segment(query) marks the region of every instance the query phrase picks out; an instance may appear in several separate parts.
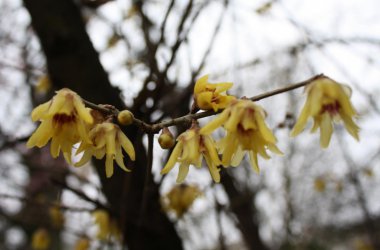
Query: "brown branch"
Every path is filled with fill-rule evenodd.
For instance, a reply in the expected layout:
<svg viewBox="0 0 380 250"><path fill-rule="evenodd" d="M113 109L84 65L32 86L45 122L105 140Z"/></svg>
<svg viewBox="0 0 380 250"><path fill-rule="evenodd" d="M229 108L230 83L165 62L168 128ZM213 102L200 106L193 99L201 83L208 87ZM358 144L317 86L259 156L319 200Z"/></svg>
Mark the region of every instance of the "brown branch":
<svg viewBox="0 0 380 250"><path fill-rule="evenodd" d="M8 194L2 193L0 193L0 199L10 199L17 200L21 202L25 202L29 203L33 205L40 206L44 205L54 207L56 207L60 209L69 211L74 212L92 212L94 209L79 207L72 207L63 205L53 202L43 202L29 198L25 197Z"/></svg>
<svg viewBox="0 0 380 250"><path fill-rule="evenodd" d="M134 118L134 124L147 133L158 133L162 128L182 124L186 124L191 123L192 120L196 120L214 115L220 113L222 110L215 112L212 109L207 111L199 112L200 113L191 114L158 123L152 124L147 123L137 118ZM323 74L319 74L304 81L283 87L249 98L250 100L255 102L273 96L299 88L303 87L318 79L323 78L329 78ZM118 113L117 109L112 110L92 103L85 100L84 99L84 103L89 107L100 111L108 114L112 114L117 115Z"/></svg>

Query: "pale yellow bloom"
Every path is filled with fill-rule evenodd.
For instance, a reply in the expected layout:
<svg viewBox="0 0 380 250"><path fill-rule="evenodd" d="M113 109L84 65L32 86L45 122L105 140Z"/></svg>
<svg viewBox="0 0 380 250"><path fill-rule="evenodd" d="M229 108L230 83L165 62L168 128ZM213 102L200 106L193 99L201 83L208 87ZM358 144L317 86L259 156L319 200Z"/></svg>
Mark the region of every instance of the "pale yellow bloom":
<svg viewBox="0 0 380 250"><path fill-rule="evenodd" d="M189 169L189 165L193 165L199 168L201 167L203 157L204 157L209 169L210 173L212 177L215 182L220 182L220 176L218 167L221 163L219 158L215 147L215 143L211 136L205 135L200 135L198 126L196 125L186 131L176 138L178 142L174 148L170 157L164 168L161 170L161 174L166 174L175 166L176 162L180 163L178 176L177 179L177 183L182 183L186 177L188 173Z"/></svg>
<svg viewBox="0 0 380 250"><path fill-rule="evenodd" d="M168 193L163 196L162 202L163 208L167 211L172 211L176 213L177 217L182 217L183 214L187 212L194 202L202 193L196 185L192 185L180 184L182 185L177 185L172 188Z"/></svg>
<svg viewBox="0 0 380 250"><path fill-rule="evenodd" d="M314 181L314 190L316 190L318 192L324 192L326 189L326 182L325 178L321 177L317 177Z"/></svg>
<svg viewBox="0 0 380 250"><path fill-rule="evenodd" d="M49 76L45 75L39 78L37 83L35 87L36 92L40 94L45 94L50 90L52 86Z"/></svg>
<svg viewBox="0 0 380 250"><path fill-rule="evenodd" d="M296 136L303 131L309 118L312 117L314 121L314 125L310 131L315 132L320 127L321 138L320 136L320 144L322 148L328 147L333 130L333 123L338 122L342 120L347 131L357 140L359 140L359 128L355 123L352 118L356 116L356 112L350 101L350 97L351 91L349 87L338 83L328 78L324 77L316 80L308 85L305 89L307 96L307 100L295 125L291 133L291 136Z"/></svg>
<svg viewBox="0 0 380 250"><path fill-rule="evenodd" d="M75 246L74 249L77 250L86 250L90 249L90 242L88 238L83 237L83 238L78 239L76 243L75 242Z"/></svg>
<svg viewBox="0 0 380 250"><path fill-rule="evenodd" d="M48 232L46 229L40 228L33 233L32 238L32 249L37 250L45 250L49 248L50 244L50 237Z"/></svg>
<svg viewBox="0 0 380 250"><path fill-rule="evenodd" d="M56 229L60 229L63 227L65 220L65 218L60 208L56 206L53 206L49 208L49 214L52 224Z"/></svg>
<svg viewBox="0 0 380 250"><path fill-rule="evenodd" d="M212 109L215 111L225 108L231 101L236 98L233 96L226 95L226 91L232 87L233 83L229 82L210 84L212 83L208 83L208 75L206 75L197 80L194 89L194 96L197 107L204 110L208 110Z"/></svg>
<svg viewBox="0 0 380 250"><path fill-rule="evenodd" d="M100 209L93 211L92 215L94 219L94 221L98 228L97 237L100 240L107 240L112 236L116 237L118 240L120 237L120 232L115 221L111 218L107 211Z"/></svg>
<svg viewBox="0 0 380 250"><path fill-rule="evenodd" d="M36 107L32 112L31 116L33 121L41 121L40 125L28 140L27 145L30 148L35 146L42 147L46 145L51 138L51 143L50 150L51 154L54 158L58 157L60 151L62 151L67 161L71 164L71 153L73 145L83 140L89 142L88 136L87 125L94 123L89 109L86 109L80 97L74 92L68 89L63 89L58 91L57 92L53 99Z"/></svg>
<svg viewBox="0 0 380 250"><path fill-rule="evenodd" d="M251 165L256 172L259 172L259 169L257 155L261 155L264 159L269 159L270 157L267 153L268 149L273 152L281 155L283 153L277 148L276 144L277 140L270 129L267 126L265 122L265 111L259 106L253 103L252 101L244 99L245 100L235 100L219 115L212 121L205 126L200 131L201 134L209 134L222 125L226 131L226 136L218 142L219 148L222 155L222 163L225 167L230 166L238 166L242 160L246 151L248 152Z"/></svg>
<svg viewBox="0 0 380 250"><path fill-rule="evenodd" d="M119 167L126 171L130 171L124 164L122 148L126 151L131 160L135 161L135 151L133 146L131 142L127 137L121 130L118 125L108 122L104 122L96 125L89 132L90 143L83 141L77 151L77 154L83 152L84 152L83 156L81 160L75 164L76 168L83 165L90 160L93 155L95 158L100 159L106 156L106 177L112 177L114 170L114 165L113 161L115 160Z"/></svg>

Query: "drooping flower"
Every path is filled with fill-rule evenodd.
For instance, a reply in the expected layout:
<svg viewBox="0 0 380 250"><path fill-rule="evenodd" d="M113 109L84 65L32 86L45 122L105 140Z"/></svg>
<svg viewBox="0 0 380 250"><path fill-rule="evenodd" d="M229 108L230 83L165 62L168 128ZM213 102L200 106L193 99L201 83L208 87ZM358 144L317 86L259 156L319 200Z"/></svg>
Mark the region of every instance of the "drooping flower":
<svg viewBox="0 0 380 250"><path fill-rule="evenodd" d="M194 185L181 184L173 187L168 193L163 196L162 203L163 208L167 211L174 211L178 218L183 217L183 214L187 212L194 202L202 193L198 187Z"/></svg>
<svg viewBox="0 0 380 250"><path fill-rule="evenodd" d="M32 236L32 240L31 245L32 245L32 249L37 250L45 250L49 249L50 243L50 238L49 234L47 230L43 228L39 228L34 232Z"/></svg>
<svg viewBox="0 0 380 250"><path fill-rule="evenodd" d="M326 77L324 77L316 80L305 87L305 90L307 94L307 100L295 125L291 133L291 136L296 136L303 131L309 118L312 117L315 123L310 131L315 132L320 127L320 144L322 148L328 147L333 130L333 123L336 122L343 121L346 130L357 140L359 140L359 128L353 120L353 119L357 114L350 101L351 89L347 86L336 82Z"/></svg>
<svg viewBox="0 0 380 250"><path fill-rule="evenodd" d="M216 111L224 108L236 97L227 95L225 92L232 87L233 83L229 82L218 83L212 84L208 82L208 75L206 75L197 80L194 89L194 97L197 107L204 110L208 110L212 109Z"/></svg>
<svg viewBox="0 0 380 250"><path fill-rule="evenodd" d="M81 141L89 142L88 133L88 125L93 123L93 119L90 113L90 109L85 108L81 98L74 92L66 88L58 91L56 93L52 100L38 106L33 110L31 116L33 121L41 121L40 125L28 140L27 145L30 148L36 146L41 148L47 144L51 138L51 143L50 150L51 154L54 158L58 157L60 151L62 151L67 161L71 164L71 153L73 145Z"/></svg>
<svg viewBox="0 0 380 250"><path fill-rule="evenodd" d="M102 122L104 123L97 124L90 130L89 135L90 142L83 141L77 151L77 154L83 152L84 152L81 160L74 165L78 167L83 165L90 160L93 155L95 158L100 159L106 156L106 177L112 177L114 170L114 165L113 161L115 160L119 167L126 171L130 171L124 164L122 149L123 148L130 158L131 160L135 161L135 151L133 146L131 142L127 137L121 130L119 126L110 122Z"/></svg>
<svg viewBox="0 0 380 250"><path fill-rule="evenodd" d="M177 139L177 143L173 150L169 159L165 166L161 171L161 174L166 174L175 166L176 162L180 163L178 176L177 179L177 183L182 183L186 177L188 173L189 169L189 165L193 165L199 168L201 167L203 157L204 157L209 169L210 173L212 177L215 182L220 182L220 176L218 167L221 163L219 158L215 147L215 143L211 136L199 134L199 129L198 125L193 125L192 127L180 135L179 135Z"/></svg>
<svg viewBox="0 0 380 250"><path fill-rule="evenodd" d="M243 99L233 101L225 110L212 121L203 127L200 131L201 134L209 134L222 125L226 131L226 136L218 142L219 149L222 154L222 163L225 167L232 166L238 166L242 160L246 152L248 152L251 165L256 172L259 172L258 160L257 156L258 154L264 158L269 160L270 156L266 153L268 149L274 153L282 155L282 152L277 148L276 144L277 140L265 122L265 112L262 108L249 100Z"/></svg>
<svg viewBox="0 0 380 250"><path fill-rule="evenodd" d="M86 250L90 249L90 242L88 238L87 237L83 237L81 238L76 241L74 249L77 250Z"/></svg>
<svg viewBox="0 0 380 250"><path fill-rule="evenodd" d="M95 223L98 227L97 238L100 240L105 240L109 239L109 237L113 236L117 238L118 240L120 237L120 232L116 223L110 216L107 211L100 209L96 209L92 214Z"/></svg>

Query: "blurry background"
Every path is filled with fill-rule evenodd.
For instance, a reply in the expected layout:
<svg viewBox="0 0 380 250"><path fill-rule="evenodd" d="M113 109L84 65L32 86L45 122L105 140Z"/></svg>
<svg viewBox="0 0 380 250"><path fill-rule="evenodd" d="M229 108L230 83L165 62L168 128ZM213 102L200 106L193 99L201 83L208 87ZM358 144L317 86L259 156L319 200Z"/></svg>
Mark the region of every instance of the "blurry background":
<svg viewBox="0 0 380 250"><path fill-rule="evenodd" d="M291 0L256 1L232 0L166 0L129 1L125 0L0 0L0 249L29 249L31 237L38 228L47 228L52 243L49 249L72 249L78 239L88 237L94 249L144 249L323 249L379 249L380 199L380 139L380 104L377 97L380 93L380 3L376 0L333 0L313 1ZM274 129L285 157L274 156L268 162L260 158L261 174L255 174L246 162L237 168L222 170L222 182L214 185L206 168L199 169L191 168L186 183L197 186L203 193L182 217L161 208L161 197L175 187L176 167L166 178L159 175L168 155L155 142L153 169L146 195L149 207L141 215L146 163L146 136L133 126L125 131L134 144L138 155L135 163L127 163L134 170L128 174L117 169L112 179L105 179L104 163L96 161L91 166L75 169L60 158L53 160L47 148L27 150L24 144L35 127L29 115L34 106L48 100L57 89L69 87L91 102L113 104L118 108L129 107L139 119L154 122L187 114L191 105L194 81L208 73L212 82L230 81L235 83L230 93L240 96L253 96L295 82L302 81L322 72L337 81L348 84L354 90L351 99L359 114L360 143L351 138L342 126L337 125L329 148L323 151L319 146L319 135L305 132L296 138L289 138L288 134L305 100L301 89L259 101L268 113L267 123ZM101 241L96 238L97 227L91 214L94 209L105 207L112 212L124 236L124 242L116 240ZM64 225L56 226L50 211L53 206L64 214ZM186 127L170 128L176 136ZM209 119L201 119L201 125Z"/></svg>

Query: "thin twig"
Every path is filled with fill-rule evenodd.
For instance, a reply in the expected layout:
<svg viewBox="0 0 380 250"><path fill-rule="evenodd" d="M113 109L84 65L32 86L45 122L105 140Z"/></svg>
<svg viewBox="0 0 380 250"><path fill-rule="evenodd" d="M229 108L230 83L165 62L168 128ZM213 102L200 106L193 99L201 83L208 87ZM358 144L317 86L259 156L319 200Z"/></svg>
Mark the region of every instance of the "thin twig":
<svg viewBox="0 0 380 250"><path fill-rule="evenodd" d="M43 202L26 197L18 196L9 194L1 193L0 194L0 198L3 199L10 199L17 200L21 202L26 202L33 205L40 206L44 205L54 207L56 207L60 209L69 211L74 212L92 212L94 209L89 208L73 207L63 205L53 202Z"/></svg>
<svg viewBox="0 0 380 250"><path fill-rule="evenodd" d="M213 110L205 111L193 114L189 114L184 116L169 120L164 121L159 123L150 124L143 121L137 118L134 118L134 124L138 126L141 129L149 134L152 133L158 133L162 128L182 124L191 123L192 120L196 120L214 115L220 113L222 110L215 112ZM275 90L271 91L249 98L250 100L255 102L260 100L280 94L286 92L299 88L303 87L312 82L318 79L323 78L329 78L323 74L319 74L304 81L279 88ZM113 114L117 115L118 111L109 109L92 103L85 100L84 99L84 103L89 107L100 111L109 114Z"/></svg>

